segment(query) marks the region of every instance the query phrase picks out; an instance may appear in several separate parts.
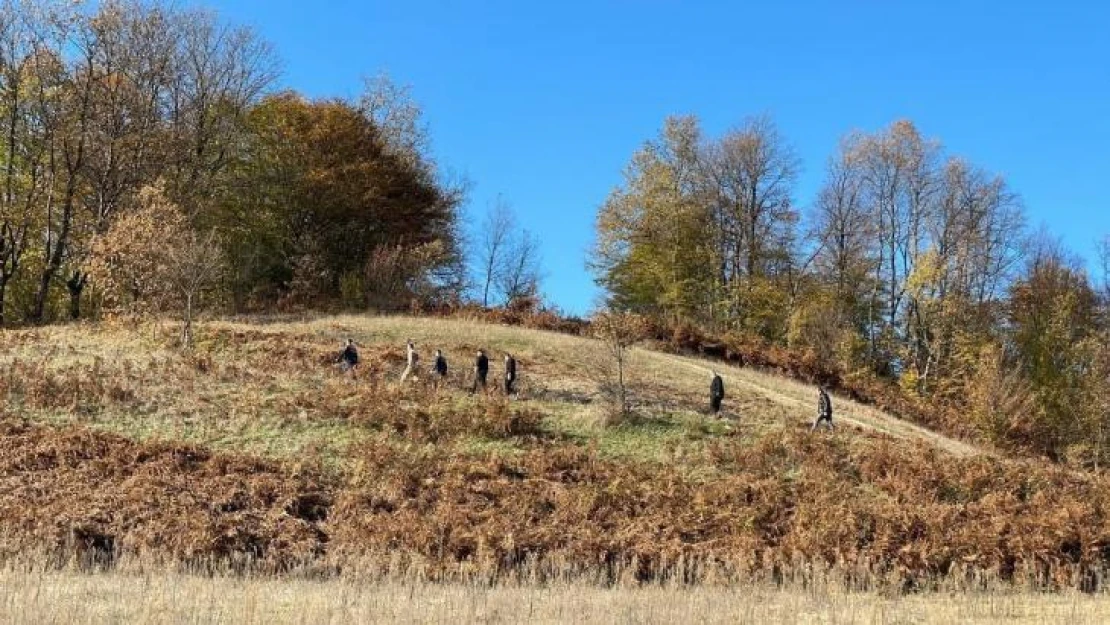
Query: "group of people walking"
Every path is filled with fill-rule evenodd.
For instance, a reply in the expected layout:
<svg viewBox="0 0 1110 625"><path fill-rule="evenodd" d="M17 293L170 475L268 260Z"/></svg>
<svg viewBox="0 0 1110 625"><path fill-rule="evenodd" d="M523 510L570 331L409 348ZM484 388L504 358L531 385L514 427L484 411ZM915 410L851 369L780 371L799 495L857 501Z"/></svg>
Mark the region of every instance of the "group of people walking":
<svg viewBox="0 0 1110 625"><path fill-rule="evenodd" d="M818 386L818 402L817 417L810 430L815 431L820 424L824 423L828 425L829 429L835 429L833 422L833 412L831 399L824 387ZM709 400L711 413L715 416L719 415L725 396L725 392L723 378L714 369L711 373L710 392Z"/></svg>
<svg viewBox="0 0 1110 625"><path fill-rule="evenodd" d="M483 349L478 348L473 367L473 380L470 391L475 393L479 388L486 391L490 365L488 356ZM815 431L820 424L824 423L834 430L832 402L825 387L818 387L818 402L817 417L812 426L811 431ZM711 373L710 392L710 413L716 416L720 414L725 396L724 379L714 369ZM411 377L415 379L419 377L419 369L420 357L414 341L408 340L406 352L406 366L400 378L402 385ZM517 378L517 361L510 352L504 352L504 390L506 395L514 395ZM359 363L359 353L353 339L347 339L345 346L338 359L343 371L353 370ZM449 372L447 360L441 349L436 349L431 373L437 387L446 379Z"/></svg>
<svg viewBox="0 0 1110 625"><path fill-rule="evenodd" d="M489 358L484 349L477 349L473 367L473 381L470 389L472 393L481 388L483 391L487 389L490 366ZM400 378L400 383L404 384L409 378L418 379L420 356L414 341L408 340L406 348L406 366ZM517 362L512 353L504 352L504 372L503 382L506 395L516 394ZM347 339L345 346L338 359L342 370L346 373L359 365L359 353L353 339ZM437 349L430 372L437 387L447 378L449 369L447 360L441 349Z"/></svg>

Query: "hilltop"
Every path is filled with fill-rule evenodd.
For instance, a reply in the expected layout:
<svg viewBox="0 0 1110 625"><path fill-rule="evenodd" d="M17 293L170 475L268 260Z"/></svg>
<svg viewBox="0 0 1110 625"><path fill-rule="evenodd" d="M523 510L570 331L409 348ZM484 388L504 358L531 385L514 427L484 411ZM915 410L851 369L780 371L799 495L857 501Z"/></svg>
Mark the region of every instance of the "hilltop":
<svg viewBox="0 0 1110 625"><path fill-rule="evenodd" d="M222 320L204 324L191 354L172 349L172 326L83 323L6 332L0 358L4 414L0 424L0 553L10 558L35 553L109 566L140 559L191 566L363 575L408 571L425 579L585 579L603 582L671 579L691 583L742 579L808 580L819 574L846 579L855 586L911 588L1013 581L1039 586L1097 586L1110 549L1110 482L1100 477L974 447L836 396L838 430L808 432L815 406L815 388L753 370L639 349L632 364L635 414L616 421L604 400L607 378L599 344L591 339L463 320L398 317L337 316L297 321ZM519 397L466 393L470 356L479 346L492 350L496 375L501 351L512 351L522 367ZM399 388L406 339L414 339L428 364L434 348L444 348L454 371L438 392L424 382ZM703 415L710 367L722 372L729 392L724 420ZM343 338L359 342L365 366L356 378L340 375L333 362Z"/></svg>

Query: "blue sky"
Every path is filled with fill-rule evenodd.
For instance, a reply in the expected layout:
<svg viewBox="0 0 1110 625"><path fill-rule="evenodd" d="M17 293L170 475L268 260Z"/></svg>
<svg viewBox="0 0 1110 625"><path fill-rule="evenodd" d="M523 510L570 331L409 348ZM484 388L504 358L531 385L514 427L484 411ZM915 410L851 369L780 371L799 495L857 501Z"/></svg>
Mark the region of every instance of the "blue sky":
<svg viewBox="0 0 1110 625"><path fill-rule="evenodd" d="M541 235L546 272L545 294L570 313L587 313L597 294L583 261L593 237L593 217L634 150L655 133L668 113L695 113L714 134L753 114L769 113L805 162L795 201L808 208L821 181L825 162L843 135L854 129L873 131L903 117L913 120L926 136L941 139L949 151L1005 176L1025 200L1032 225L1044 224L1074 250L1091 257L1095 240L1110 231L1110 3L1094 2L825 2L680 2L676 0L451 2L427 0L319 3L221 0L202 3L233 22L250 25L274 45L285 66L281 84L314 96L355 96L363 77L385 70L398 82L409 84L426 111L438 160L473 181L467 221L476 222L499 193L512 203L523 225Z"/></svg>

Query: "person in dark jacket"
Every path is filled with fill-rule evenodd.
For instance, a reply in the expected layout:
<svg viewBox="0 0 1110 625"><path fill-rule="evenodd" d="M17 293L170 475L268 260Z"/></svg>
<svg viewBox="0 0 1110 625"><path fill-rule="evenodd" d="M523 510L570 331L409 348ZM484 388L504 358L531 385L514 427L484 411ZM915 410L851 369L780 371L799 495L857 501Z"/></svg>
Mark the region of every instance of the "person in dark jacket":
<svg viewBox="0 0 1110 625"><path fill-rule="evenodd" d="M344 348L337 360L340 364L341 370L345 372L350 371L358 365L359 361L359 356L358 351L353 339L348 338Z"/></svg>
<svg viewBox="0 0 1110 625"><path fill-rule="evenodd" d="M434 366L434 372L440 381L445 379L448 373L448 364L441 350L437 349L435 353Z"/></svg>
<svg viewBox="0 0 1110 625"><path fill-rule="evenodd" d="M717 372L713 370L710 388L710 404L711 412L715 415L719 415L725 394L723 380Z"/></svg>
<svg viewBox="0 0 1110 625"><path fill-rule="evenodd" d="M833 422L833 410L830 397L827 392L823 387L819 387L818 413L817 418L810 431L814 431L822 422L826 422L831 430L835 429Z"/></svg>
<svg viewBox="0 0 1110 625"><path fill-rule="evenodd" d="M516 361L511 353L506 353L504 361L505 365L505 391L506 395L510 395L515 392L513 386L517 378Z"/></svg>
<svg viewBox="0 0 1110 625"><path fill-rule="evenodd" d="M489 361L483 349L479 349L475 360L474 373L474 383L471 390L472 393L476 391L479 385L480 385L484 392L487 386L487 379L489 368Z"/></svg>

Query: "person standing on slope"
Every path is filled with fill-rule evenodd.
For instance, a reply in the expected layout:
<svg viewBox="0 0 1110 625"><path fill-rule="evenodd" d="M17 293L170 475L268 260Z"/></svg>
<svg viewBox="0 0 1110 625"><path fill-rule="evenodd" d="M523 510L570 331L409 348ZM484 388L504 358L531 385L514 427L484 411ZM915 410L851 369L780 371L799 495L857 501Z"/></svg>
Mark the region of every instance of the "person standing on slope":
<svg viewBox="0 0 1110 625"><path fill-rule="evenodd" d="M489 361L483 349L479 349L475 360L474 373L474 382L471 391L472 393L476 391L479 385L480 385L484 392L487 386L487 379L489 368Z"/></svg>
<svg viewBox="0 0 1110 625"><path fill-rule="evenodd" d="M445 381L448 373L448 366L447 361L441 350L437 349L435 353L435 357L433 365L434 385L437 391L439 386Z"/></svg>
<svg viewBox="0 0 1110 625"><path fill-rule="evenodd" d="M725 395L723 380L715 370L710 373L712 374L710 389L710 406L712 414L716 416L719 415Z"/></svg>
<svg viewBox="0 0 1110 625"><path fill-rule="evenodd" d="M412 340L410 339L407 344L407 365L400 379L401 384L404 384L408 377L411 375L417 379L419 374L417 368L419 361L419 355Z"/></svg>
<svg viewBox="0 0 1110 625"><path fill-rule="evenodd" d="M505 365L505 379L504 383L506 396L514 394L514 390L513 385L517 378L516 361L511 353L506 352L504 361Z"/></svg>
<svg viewBox="0 0 1110 625"><path fill-rule="evenodd" d="M810 431L814 431L822 422L826 422L831 430L835 429L833 422L833 410L830 397L824 387L818 387L819 392L818 413L817 418Z"/></svg>
<svg viewBox="0 0 1110 625"><path fill-rule="evenodd" d="M433 371L440 380L445 379L448 373L448 365L445 357L440 349L436 349Z"/></svg>
<svg viewBox="0 0 1110 625"><path fill-rule="evenodd" d="M337 360L340 364L340 368L344 373L352 370L359 364L359 356L358 351L353 339L348 338L344 348Z"/></svg>

